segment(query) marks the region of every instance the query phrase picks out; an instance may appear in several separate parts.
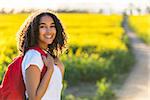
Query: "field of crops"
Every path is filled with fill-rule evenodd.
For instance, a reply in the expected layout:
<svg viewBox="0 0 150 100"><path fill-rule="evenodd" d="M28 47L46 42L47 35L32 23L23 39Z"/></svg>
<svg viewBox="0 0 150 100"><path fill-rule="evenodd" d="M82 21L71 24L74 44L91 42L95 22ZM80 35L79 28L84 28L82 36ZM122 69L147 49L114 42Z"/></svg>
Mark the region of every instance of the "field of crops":
<svg viewBox="0 0 150 100"><path fill-rule="evenodd" d="M128 39L124 32L123 28L121 26L122 20L122 16L118 15L112 15L110 16L98 14L80 14L74 13L68 14L62 13L58 15L66 30L68 36L68 40L69 52L66 54L62 54L61 58L64 63L66 68L65 71L65 83L68 87L79 84L81 82L92 82L97 83L97 93L95 99L98 100L100 99L105 100L110 100L110 97L115 96L111 90L111 84L116 81L124 74L129 70L134 61L132 53L130 52ZM0 53L0 82L5 71L8 65L17 54L16 43L16 33L18 29L22 23L29 14L21 14L11 15L13 14L0 15L0 47L1 48ZM63 99L66 100L68 94L63 94ZM68 99L71 100L73 99Z"/></svg>
<svg viewBox="0 0 150 100"><path fill-rule="evenodd" d="M144 42L150 45L150 15L144 15L140 16L130 16L129 19L129 23L132 28Z"/></svg>

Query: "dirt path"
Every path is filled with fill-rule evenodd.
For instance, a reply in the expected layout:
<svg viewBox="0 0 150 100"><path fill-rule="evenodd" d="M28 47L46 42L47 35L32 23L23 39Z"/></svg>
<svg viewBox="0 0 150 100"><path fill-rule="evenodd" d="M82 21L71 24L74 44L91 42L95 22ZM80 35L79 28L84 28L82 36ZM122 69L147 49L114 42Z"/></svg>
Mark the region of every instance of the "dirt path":
<svg viewBox="0 0 150 100"><path fill-rule="evenodd" d="M65 94L72 94L76 97L81 97L88 98L88 100L93 100L90 98L93 98L95 96L97 88L95 83L81 83L76 86L71 87L66 89Z"/></svg>
<svg viewBox="0 0 150 100"><path fill-rule="evenodd" d="M150 47L146 45L141 41L140 41L134 33L130 31L127 25L127 23L124 23L124 27L126 31L126 32L129 37L130 38L133 51L136 57L136 62L137 62L133 68L129 76L125 82L125 83L122 88L122 89L118 91L117 96L118 96L118 100L150 100Z"/></svg>

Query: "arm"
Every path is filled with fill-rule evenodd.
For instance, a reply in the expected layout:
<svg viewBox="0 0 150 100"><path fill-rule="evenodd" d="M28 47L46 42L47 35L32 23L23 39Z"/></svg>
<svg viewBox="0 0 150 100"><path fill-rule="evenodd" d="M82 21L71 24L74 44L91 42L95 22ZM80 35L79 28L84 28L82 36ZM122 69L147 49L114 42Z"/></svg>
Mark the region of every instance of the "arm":
<svg viewBox="0 0 150 100"><path fill-rule="evenodd" d="M52 75L53 74L54 66L53 68L54 62L53 58L49 55L48 55L46 59L46 57L42 57L43 59L43 61L47 68L47 70L41 81L40 82L41 73L40 68L39 70L38 66L34 65L31 65L27 68L25 73L26 77L26 87L29 98L29 100L40 100L44 95L46 91Z"/></svg>
<svg viewBox="0 0 150 100"><path fill-rule="evenodd" d="M42 79L41 83L40 80L40 75L41 73L39 68L35 65L30 65L30 66L26 71L26 87L29 98L29 100L40 100L45 93L47 88L53 72L53 70L48 69L43 78Z"/></svg>

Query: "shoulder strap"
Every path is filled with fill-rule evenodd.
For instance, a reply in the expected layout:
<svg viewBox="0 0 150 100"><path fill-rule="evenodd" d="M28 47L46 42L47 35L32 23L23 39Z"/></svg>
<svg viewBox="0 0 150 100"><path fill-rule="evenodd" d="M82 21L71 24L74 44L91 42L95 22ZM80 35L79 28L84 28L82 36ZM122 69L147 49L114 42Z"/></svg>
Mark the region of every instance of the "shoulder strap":
<svg viewBox="0 0 150 100"><path fill-rule="evenodd" d="M34 46L36 47L31 47L28 49L33 49L39 52L40 53L42 54L40 55L47 56L47 55L40 47Z"/></svg>
<svg viewBox="0 0 150 100"><path fill-rule="evenodd" d="M38 51L41 55L46 56L48 55L39 47L37 46L34 47L30 47L29 49L33 49ZM41 74L41 78L40 81L42 79L45 74L47 70L47 68L44 64Z"/></svg>

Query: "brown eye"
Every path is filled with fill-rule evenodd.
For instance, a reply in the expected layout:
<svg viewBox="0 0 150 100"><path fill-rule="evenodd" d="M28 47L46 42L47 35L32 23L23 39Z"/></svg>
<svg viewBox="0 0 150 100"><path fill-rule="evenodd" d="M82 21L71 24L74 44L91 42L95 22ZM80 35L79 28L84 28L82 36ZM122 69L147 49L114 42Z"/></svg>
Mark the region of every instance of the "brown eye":
<svg viewBox="0 0 150 100"><path fill-rule="evenodd" d="M49 27L54 28L55 28L55 25Z"/></svg>
<svg viewBox="0 0 150 100"><path fill-rule="evenodd" d="M40 28L45 28L45 26L40 26Z"/></svg>

